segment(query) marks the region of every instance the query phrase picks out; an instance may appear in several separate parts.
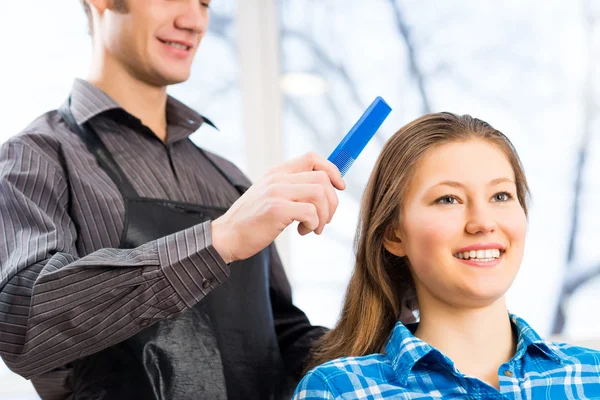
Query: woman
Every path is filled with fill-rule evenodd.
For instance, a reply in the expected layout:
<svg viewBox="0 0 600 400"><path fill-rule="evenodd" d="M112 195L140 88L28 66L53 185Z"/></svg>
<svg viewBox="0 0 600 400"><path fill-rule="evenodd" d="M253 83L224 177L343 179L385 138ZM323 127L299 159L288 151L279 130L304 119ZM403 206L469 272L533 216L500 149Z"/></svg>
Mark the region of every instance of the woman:
<svg viewBox="0 0 600 400"><path fill-rule="evenodd" d="M340 321L317 345L311 364L312 369L298 385L295 399L467 398L488 399L571 399L600 398L600 352L574 346L544 342L526 322L508 313L504 295L514 280L522 259L526 235L528 186L518 155L508 139L485 122L468 116L441 113L424 116L400 129L384 146L368 184L363 200L357 240L356 265L348 288Z"/></svg>

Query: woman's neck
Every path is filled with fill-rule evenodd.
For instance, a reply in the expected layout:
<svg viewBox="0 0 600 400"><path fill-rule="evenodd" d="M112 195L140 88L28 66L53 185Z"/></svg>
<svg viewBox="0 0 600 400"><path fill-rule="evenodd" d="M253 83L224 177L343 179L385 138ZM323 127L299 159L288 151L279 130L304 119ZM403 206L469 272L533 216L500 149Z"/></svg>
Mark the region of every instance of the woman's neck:
<svg viewBox="0 0 600 400"><path fill-rule="evenodd" d="M459 371L467 375L475 377L494 387L499 388L498 370L500 365L510 360L516 352L517 338L513 331L504 298L500 299L487 307L458 309L447 305L431 297L427 302L419 300L420 314L420 321L415 336L428 343L440 351L454 362Z"/></svg>

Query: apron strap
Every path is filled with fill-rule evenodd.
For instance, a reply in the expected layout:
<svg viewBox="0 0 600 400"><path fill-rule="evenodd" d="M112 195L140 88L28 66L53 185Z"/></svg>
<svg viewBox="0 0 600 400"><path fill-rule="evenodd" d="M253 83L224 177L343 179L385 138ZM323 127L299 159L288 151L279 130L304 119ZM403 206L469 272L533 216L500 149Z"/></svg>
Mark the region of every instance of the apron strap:
<svg viewBox="0 0 600 400"><path fill-rule="evenodd" d="M210 152L202 149L200 147L196 146L202 153L215 167L238 191L242 196L252 184L248 178L233 164L225 159Z"/></svg>
<svg viewBox="0 0 600 400"><path fill-rule="evenodd" d="M100 166L109 176L116 185L124 198L134 198L139 196L134 188L112 156L94 129L87 123L81 125L77 123L72 113L70 105L71 97L59 109L58 111L65 121L71 130L79 136L89 150L95 157Z"/></svg>
<svg viewBox="0 0 600 400"><path fill-rule="evenodd" d="M109 176L116 185L124 198L135 198L139 197L133 186L114 159L94 129L87 123L81 125L77 123L70 108L71 98L59 108L58 111L72 131L78 135L91 153L95 156L99 165ZM212 153L202 149L196 145L199 150L230 183L242 194L251 186L251 183L240 170L228 161ZM203 116L203 121L217 129L215 125L208 119Z"/></svg>

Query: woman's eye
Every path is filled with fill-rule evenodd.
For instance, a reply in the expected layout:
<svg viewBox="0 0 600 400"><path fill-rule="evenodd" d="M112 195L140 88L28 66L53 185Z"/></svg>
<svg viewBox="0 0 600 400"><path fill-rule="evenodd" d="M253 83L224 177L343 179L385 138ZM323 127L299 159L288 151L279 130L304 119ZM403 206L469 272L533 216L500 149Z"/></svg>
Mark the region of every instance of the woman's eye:
<svg viewBox="0 0 600 400"><path fill-rule="evenodd" d="M513 197L510 193L506 192L501 192L494 195L493 200L496 202L505 202L511 200Z"/></svg>
<svg viewBox="0 0 600 400"><path fill-rule="evenodd" d="M444 196L437 199L436 202L438 204L455 204L457 203L457 199L453 196L447 195L449 196Z"/></svg>
<svg viewBox="0 0 600 400"><path fill-rule="evenodd" d="M205 8L209 8L210 6L210 4L205 2L201 2L201 5Z"/></svg>

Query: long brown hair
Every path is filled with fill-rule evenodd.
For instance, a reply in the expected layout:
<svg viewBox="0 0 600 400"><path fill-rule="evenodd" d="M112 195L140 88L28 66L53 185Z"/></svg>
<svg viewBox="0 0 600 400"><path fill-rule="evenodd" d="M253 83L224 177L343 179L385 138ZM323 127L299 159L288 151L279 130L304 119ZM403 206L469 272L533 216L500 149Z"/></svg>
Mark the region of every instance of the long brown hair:
<svg viewBox="0 0 600 400"><path fill-rule="evenodd" d="M394 325L399 320L405 323L415 322L414 312L418 307L414 283L405 259L393 255L384 248L384 237L391 226L393 231L400 223L402 199L408 188L418 161L429 151L446 143L476 139L484 140L500 149L507 155L515 174L518 200L527 215L527 199L529 191L522 165L515 149L507 137L487 123L467 115L461 116L445 112L426 115L404 126L388 140L383 148L368 182L362 201L358 228L355 239L356 262L348 287L339 323L316 344L309 365L309 369L333 359L348 356L360 356L381 351Z"/></svg>

